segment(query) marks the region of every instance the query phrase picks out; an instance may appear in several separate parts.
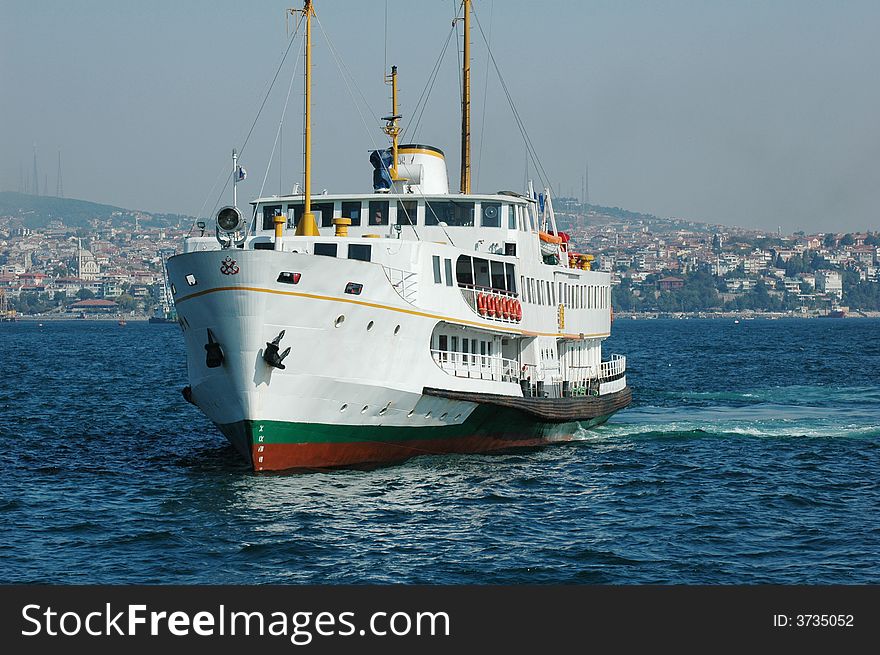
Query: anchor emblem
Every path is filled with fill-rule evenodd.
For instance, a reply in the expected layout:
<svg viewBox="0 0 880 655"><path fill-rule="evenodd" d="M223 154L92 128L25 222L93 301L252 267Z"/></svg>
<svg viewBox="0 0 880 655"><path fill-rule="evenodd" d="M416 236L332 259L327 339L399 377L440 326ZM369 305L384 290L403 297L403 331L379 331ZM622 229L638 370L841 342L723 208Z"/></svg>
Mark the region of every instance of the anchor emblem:
<svg viewBox="0 0 880 655"><path fill-rule="evenodd" d="M220 272L225 275L234 275L239 273L240 269L236 264L236 261L230 257L226 257L221 263L220 268Z"/></svg>

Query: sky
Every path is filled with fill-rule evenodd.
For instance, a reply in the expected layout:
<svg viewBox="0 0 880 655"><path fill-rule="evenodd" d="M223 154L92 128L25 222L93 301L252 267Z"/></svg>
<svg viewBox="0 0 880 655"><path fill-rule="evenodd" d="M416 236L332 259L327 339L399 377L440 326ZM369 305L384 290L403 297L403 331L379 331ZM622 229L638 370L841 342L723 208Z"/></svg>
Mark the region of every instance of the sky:
<svg viewBox="0 0 880 655"><path fill-rule="evenodd" d="M678 218L792 233L880 229L880 38L880 2L805 0L476 0L472 40L472 148L474 191L521 190L526 172L526 146L486 49L487 40L544 173L531 162L529 176L560 194L581 197L585 170L589 166L589 197L593 203ZM260 194L287 193L302 176L302 39L289 39L288 0L191 0L0 0L0 190L18 190L32 171L36 143L40 183L54 195L60 151L64 196L152 211L212 216L217 206L232 201L225 184L236 147L249 176L239 187L239 205ZM338 194L371 190L369 150L387 145L379 118L390 112L390 90L382 81L387 66L398 65L405 140L435 145L446 152L451 188L458 189L460 98L457 48L450 44L416 131L414 110L452 27L456 0L315 0L313 102L313 188ZM250 138L244 142L289 43L293 43Z"/></svg>

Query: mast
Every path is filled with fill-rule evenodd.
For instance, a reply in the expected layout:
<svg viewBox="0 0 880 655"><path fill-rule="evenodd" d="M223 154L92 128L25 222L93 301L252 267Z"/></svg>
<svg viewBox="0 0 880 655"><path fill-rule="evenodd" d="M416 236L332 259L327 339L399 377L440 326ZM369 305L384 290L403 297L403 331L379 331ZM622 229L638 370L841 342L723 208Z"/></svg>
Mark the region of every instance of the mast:
<svg viewBox="0 0 880 655"><path fill-rule="evenodd" d="M304 0L304 7L303 12L306 21L305 70L305 98L304 121L304 203L303 214L296 228L295 235L300 236L318 236L319 232L313 215L311 211L311 19L314 12L312 5L312 0Z"/></svg>
<svg viewBox="0 0 880 655"><path fill-rule="evenodd" d="M470 0L463 0L464 24L463 53L462 96L461 158L460 194L469 194L471 190L470 134Z"/></svg>
<svg viewBox="0 0 880 655"><path fill-rule="evenodd" d="M400 133L399 122L401 117L398 113L397 76L397 65L391 67L391 74L385 76L385 82L392 85L392 112L390 116L382 117L386 122L384 129L385 133L392 139L392 163L389 171L392 181L401 181L407 179L399 177L397 168L398 164L398 138Z"/></svg>

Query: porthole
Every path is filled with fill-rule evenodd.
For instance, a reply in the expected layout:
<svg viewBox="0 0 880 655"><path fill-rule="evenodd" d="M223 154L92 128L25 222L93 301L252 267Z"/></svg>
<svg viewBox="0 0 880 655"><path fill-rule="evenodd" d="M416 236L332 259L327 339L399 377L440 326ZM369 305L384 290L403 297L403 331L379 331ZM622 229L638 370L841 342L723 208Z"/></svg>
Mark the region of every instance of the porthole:
<svg viewBox="0 0 880 655"><path fill-rule="evenodd" d="M411 418L413 416L414 412L414 410L410 410L407 415L408 418Z"/></svg>
<svg viewBox="0 0 880 655"><path fill-rule="evenodd" d="M366 412L370 406L366 405L362 408L361 412L362 414Z"/></svg>
<svg viewBox="0 0 880 655"><path fill-rule="evenodd" d="M439 418L440 420L444 420L446 419L448 415L447 413L443 413Z"/></svg>
<svg viewBox="0 0 880 655"><path fill-rule="evenodd" d="M390 403L384 407L378 414L380 415L378 416L384 416L387 412L390 406Z"/></svg>
<svg viewBox="0 0 880 655"><path fill-rule="evenodd" d="M195 276L191 274L189 274L185 276L186 283L190 286L195 286L197 283Z"/></svg>
<svg viewBox="0 0 880 655"><path fill-rule="evenodd" d="M430 419L431 417L431 412L428 412L425 416L426 419Z"/></svg>
<svg viewBox="0 0 880 655"><path fill-rule="evenodd" d="M401 328L401 326L399 325L397 325L394 330L394 335L397 335L399 332Z"/></svg>
<svg viewBox="0 0 880 655"><path fill-rule="evenodd" d="M344 412L347 408L348 406L347 404L343 404L340 409L340 412Z"/></svg>
<svg viewBox="0 0 880 655"><path fill-rule="evenodd" d="M372 329L374 325L374 321L371 320L367 325L367 331L373 330Z"/></svg>
<svg viewBox="0 0 880 655"><path fill-rule="evenodd" d="M456 421L460 419L461 418L461 414L459 412L454 418Z"/></svg>
<svg viewBox="0 0 880 655"><path fill-rule="evenodd" d="M337 328L341 327L345 320L345 315L341 315L336 318L334 325Z"/></svg>

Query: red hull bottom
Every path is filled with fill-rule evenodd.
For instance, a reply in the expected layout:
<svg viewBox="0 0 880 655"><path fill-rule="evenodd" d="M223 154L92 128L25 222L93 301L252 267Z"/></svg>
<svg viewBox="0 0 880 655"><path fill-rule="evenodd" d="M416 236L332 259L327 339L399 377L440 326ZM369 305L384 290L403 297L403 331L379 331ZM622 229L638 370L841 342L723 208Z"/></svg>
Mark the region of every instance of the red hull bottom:
<svg viewBox="0 0 880 655"><path fill-rule="evenodd" d="M545 438L525 437L521 439L509 438L494 438L481 435L472 437L457 437L444 439L409 440L402 442L307 443L277 444L255 444L250 447L254 471L267 471L303 468L330 468L372 463L376 464L397 462L421 455L479 453L545 445L551 443L573 440L573 435L554 436L552 440Z"/></svg>

